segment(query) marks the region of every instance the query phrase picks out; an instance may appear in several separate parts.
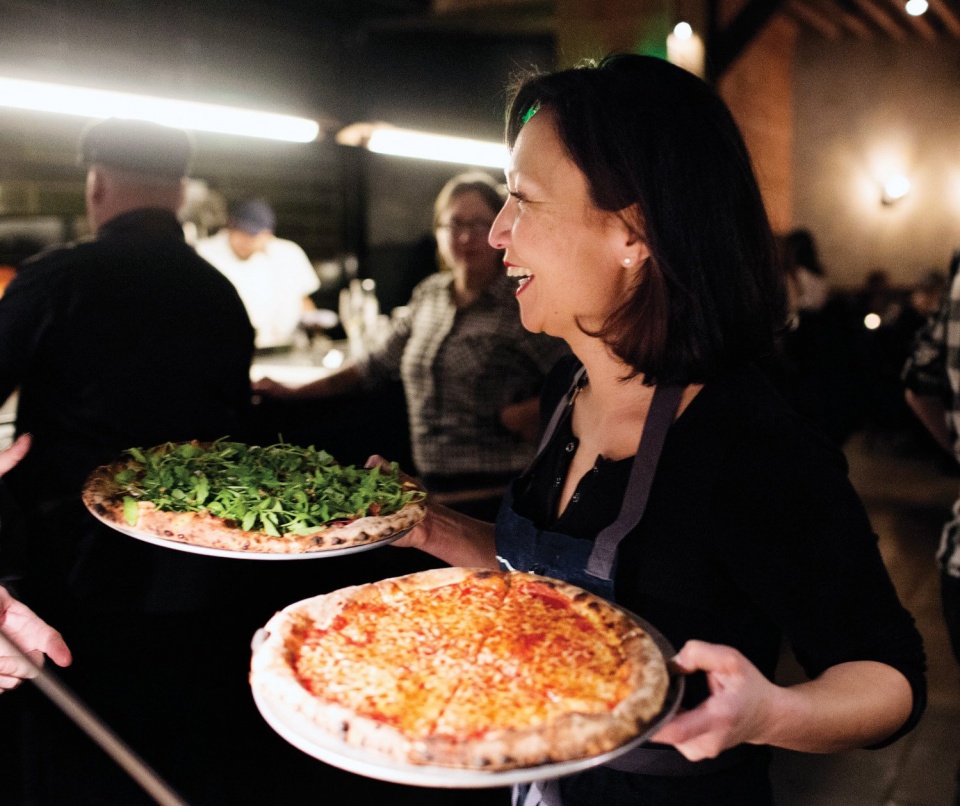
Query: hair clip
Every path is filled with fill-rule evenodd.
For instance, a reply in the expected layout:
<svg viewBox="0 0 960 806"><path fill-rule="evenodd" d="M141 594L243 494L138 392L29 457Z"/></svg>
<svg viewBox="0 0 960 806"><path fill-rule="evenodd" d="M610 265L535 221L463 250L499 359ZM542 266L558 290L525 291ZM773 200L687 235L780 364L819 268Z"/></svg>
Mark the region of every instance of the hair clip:
<svg viewBox="0 0 960 806"><path fill-rule="evenodd" d="M532 105L531 105L523 115L521 121L521 126L526 124L540 109L540 102L536 102Z"/></svg>

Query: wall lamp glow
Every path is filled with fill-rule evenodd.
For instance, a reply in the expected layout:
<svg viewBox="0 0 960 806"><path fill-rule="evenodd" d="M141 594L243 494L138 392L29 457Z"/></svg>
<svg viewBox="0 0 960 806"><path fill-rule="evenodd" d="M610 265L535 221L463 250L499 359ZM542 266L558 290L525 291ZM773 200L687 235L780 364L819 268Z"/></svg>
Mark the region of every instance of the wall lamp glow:
<svg viewBox="0 0 960 806"><path fill-rule="evenodd" d="M892 205L905 197L909 192L911 188L911 184L908 178L902 175L891 175L884 180L882 184L881 203L886 206Z"/></svg>
<svg viewBox="0 0 960 806"><path fill-rule="evenodd" d="M402 129L379 123L357 123L342 129L336 136L337 142L346 145L364 147L375 153L452 163L502 169L507 167L509 156L508 147L500 143Z"/></svg>
<svg viewBox="0 0 960 806"><path fill-rule="evenodd" d="M95 118L115 117L148 121L195 131L203 131L304 143L316 140L321 131L317 122L305 118L198 102L184 101L25 80L0 78L0 107L6 107Z"/></svg>
<svg viewBox="0 0 960 806"><path fill-rule="evenodd" d="M912 16L919 16L925 13L929 7L927 0L908 0L905 5L905 11Z"/></svg>

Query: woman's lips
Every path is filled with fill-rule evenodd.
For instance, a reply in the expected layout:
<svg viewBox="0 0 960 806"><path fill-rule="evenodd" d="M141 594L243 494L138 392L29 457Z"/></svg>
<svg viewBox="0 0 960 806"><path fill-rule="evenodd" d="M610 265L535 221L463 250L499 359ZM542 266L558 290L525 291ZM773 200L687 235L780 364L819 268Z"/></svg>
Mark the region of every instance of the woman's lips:
<svg viewBox="0 0 960 806"><path fill-rule="evenodd" d="M518 287L515 294L518 295L528 286L533 279L533 276L529 270L520 267L506 261L504 261L507 271L507 275L518 280Z"/></svg>

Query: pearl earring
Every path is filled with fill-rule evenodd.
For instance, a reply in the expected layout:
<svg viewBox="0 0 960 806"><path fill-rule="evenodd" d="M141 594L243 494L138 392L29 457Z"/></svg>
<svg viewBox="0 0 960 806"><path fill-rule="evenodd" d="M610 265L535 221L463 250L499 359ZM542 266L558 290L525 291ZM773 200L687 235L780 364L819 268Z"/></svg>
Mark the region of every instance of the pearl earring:
<svg viewBox="0 0 960 806"><path fill-rule="evenodd" d="M625 258L624 258L622 262L624 266L629 266L632 262L631 258L627 257Z"/></svg>

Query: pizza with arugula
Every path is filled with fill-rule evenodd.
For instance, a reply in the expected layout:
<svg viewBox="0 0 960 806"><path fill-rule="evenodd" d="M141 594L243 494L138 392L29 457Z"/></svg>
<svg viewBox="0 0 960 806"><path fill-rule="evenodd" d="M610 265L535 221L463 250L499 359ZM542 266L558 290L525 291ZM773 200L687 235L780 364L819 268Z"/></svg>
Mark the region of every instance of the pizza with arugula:
<svg viewBox="0 0 960 806"><path fill-rule="evenodd" d="M261 553L295 554L348 548L385 541L411 528L425 517L425 490L397 468L341 466L326 451L282 443L261 447L223 439L210 443L168 443L148 449L131 448L118 460L96 469L89 477L81 494L86 507L99 519L123 531L133 531L199 547Z"/></svg>

